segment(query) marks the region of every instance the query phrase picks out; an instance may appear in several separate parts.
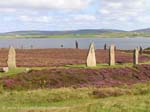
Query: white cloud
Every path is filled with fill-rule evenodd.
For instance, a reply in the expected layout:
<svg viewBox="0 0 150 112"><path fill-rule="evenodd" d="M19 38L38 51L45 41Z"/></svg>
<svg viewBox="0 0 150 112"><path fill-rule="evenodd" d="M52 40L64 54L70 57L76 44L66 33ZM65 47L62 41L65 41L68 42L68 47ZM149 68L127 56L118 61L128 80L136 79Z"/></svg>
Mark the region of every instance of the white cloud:
<svg viewBox="0 0 150 112"><path fill-rule="evenodd" d="M87 21L95 21L96 19L97 18L93 15L75 15L73 19L76 21L82 22Z"/></svg>
<svg viewBox="0 0 150 112"><path fill-rule="evenodd" d="M144 23L146 23L150 21L150 16L139 16L138 18L137 16L137 21Z"/></svg>
<svg viewBox="0 0 150 112"><path fill-rule="evenodd" d="M118 17L118 20L124 22L128 20L128 18L126 17Z"/></svg>
<svg viewBox="0 0 150 112"><path fill-rule="evenodd" d="M11 13L17 11L15 9L11 8L0 8L0 12L7 12L5 13L10 12Z"/></svg>
<svg viewBox="0 0 150 112"><path fill-rule="evenodd" d="M123 5L121 2L111 2L107 4L109 8L110 7L111 7L115 9L121 8Z"/></svg>
<svg viewBox="0 0 150 112"><path fill-rule="evenodd" d="M20 16L18 19L21 21L26 22L33 22L44 23L48 23L52 21L54 19L52 17L46 16L30 16L22 15L24 16Z"/></svg>
<svg viewBox="0 0 150 112"><path fill-rule="evenodd" d="M103 9L108 11L112 13L113 15L114 13L120 15L124 15L122 14L132 16L132 15L134 16L135 14L143 12L145 10L145 6L146 2L145 0L102 0L101 3L102 4L100 8L100 10L104 10Z"/></svg>
<svg viewBox="0 0 150 112"><path fill-rule="evenodd" d="M0 7L6 9L6 8L19 9L31 9L29 8L34 9L59 9L72 10L76 9L74 10L82 9L88 6L91 0L1 0L0 3Z"/></svg>
<svg viewBox="0 0 150 112"><path fill-rule="evenodd" d="M103 17L106 17L114 19L121 21L124 21L129 19L130 18L136 18L138 16L144 15L142 14L147 11L148 8L149 10L149 6L148 5L146 5L150 3L148 0L101 0L101 3L99 11L101 15L102 13Z"/></svg>
<svg viewBox="0 0 150 112"><path fill-rule="evenodd" d="M102 14L110 14L111 11L110 11L106 9L101 9L98 11Z"/></svg>

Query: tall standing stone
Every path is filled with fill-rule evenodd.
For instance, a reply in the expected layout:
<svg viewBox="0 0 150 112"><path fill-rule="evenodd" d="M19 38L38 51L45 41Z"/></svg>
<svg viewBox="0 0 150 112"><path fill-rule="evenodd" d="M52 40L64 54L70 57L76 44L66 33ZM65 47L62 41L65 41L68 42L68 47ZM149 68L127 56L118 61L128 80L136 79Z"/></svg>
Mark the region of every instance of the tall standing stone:
<svg viewBox="0 0 150 112"><path fill-rule="evenodd" d="M95 50L94 43L91 43L89 49L87 59L87 67L96 67L96 61Z"/></svg>
<svg viewBox="0 0 150 112"><path fill-rule="evenodd" d="M117 50L117 48L115 44L114 49L116 52Z"/></svg>
<svg viewBox="0 0 150 112"><path fill-rule="evenodd" d="M78 41L75 42L76 48L77 50L79 46L78 45Z"/></svg>
<svg viewBox="0 0 150 112"><path fill-rule="evenodd" d="M135 50L134 48L133 59L133 64L136 65L140 62L138 62L139 54L139 49L137 47Z"/></svg>
<svg viewBox="0 0 150 112"><path fill-rule="evenodd" d="M140 46L139 51L139 52L142 56L143 53L143 49L142 46Z"/></svg>
<svg viewBox="0 0 150 112"><path fill-rule="evenodd" d="M22 44L21 49L24 49L24 46Z"/></svg>
<svg viewBox="0 0 150 112"><path fill-rule="evenodd" d="M107 50L107 44L104 45L104 50Z"/></svg>
<svg viewBox="0 0 150 112"><path fill-rule="evenodd" d="M115 65L115 45L111 45L109 49L109 65L111 66Z"/></svg>
<svg viewBox="0 0 150 112"><path fill-rule="evenodd" d="M8 56L7 65L8 63L8 68L9 68L11 69L16 68L16 52L14 48L12 47L10 47Z"/></svg>

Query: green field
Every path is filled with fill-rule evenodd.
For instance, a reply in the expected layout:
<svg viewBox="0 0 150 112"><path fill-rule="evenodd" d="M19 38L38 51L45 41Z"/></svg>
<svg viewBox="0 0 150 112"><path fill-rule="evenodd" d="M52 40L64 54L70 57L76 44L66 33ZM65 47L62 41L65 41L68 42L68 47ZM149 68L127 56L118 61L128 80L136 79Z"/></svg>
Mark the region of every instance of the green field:
<svg viewBox="0 0 150 112"><path fill-rule="evenodd" d="M71 88L49 89L27 90L29 91L14 91L4 90L1 86L0 91L0 110L4 112L23 112L60 112L96 112L146 112L150 111L150 84L148 83L146 84L138 84L131 86L126 86L126 85L118 87L102 88L88 87L90 88L77 88L79 89Z"/></svg>
<svg viewBox="0 0 150 112"><path fill-rule="evenodd" d="M150 110L150 84L138 84L131 87L126 86L110 88L104 88L98 89L93 87L76 89L72 88L49 89L43 89L28 91L3 91L1 88L0 95L0 110L4 112L14 112L18 111L29 112L149 112Z"/></svg>
<svg viewBox="0 0 150 112"><path fill-rule="evenodd" d="M124 85L117 87L113 87L97 88L93 87L79 88L74 88L68 87L70 88L48 89L26 90L17 91L15 90L5 90L1 85L0 88L0 111L5 112L149 112L150 110L150 83L144 83L146 84L139 83L141 84L137 84L130 86ZM0 73L0 77L9 76L13 76L17 74L25 71L25 68L16 68L18 69L13 69L11 70L7 73ZM67 65L63 68L71 68L76 67L83 68L86 66L84 65L73 65L71 66ZM116 67L132 67L131 63L126 63L128 64L113 66ZM109 66L104 64L99 64L97 68L104 68ZM38 67L31 69L35 70L48 69L46 68L37 68Z"/></svg>
<svg viewBox="0 0 150 112"><path fill-rule="evenodd" d="M5 38L116 38L131 37L150 37L150 33L143 33L127 32L111 32L113 33L109 32L111 33L106 33L92 34L88 33L90 34L77 34L79 35L75 34L71 34L57 35L24 35L26 36L21 35L13 36L15 35L9 36L0 36L0 39Z"/></svg>

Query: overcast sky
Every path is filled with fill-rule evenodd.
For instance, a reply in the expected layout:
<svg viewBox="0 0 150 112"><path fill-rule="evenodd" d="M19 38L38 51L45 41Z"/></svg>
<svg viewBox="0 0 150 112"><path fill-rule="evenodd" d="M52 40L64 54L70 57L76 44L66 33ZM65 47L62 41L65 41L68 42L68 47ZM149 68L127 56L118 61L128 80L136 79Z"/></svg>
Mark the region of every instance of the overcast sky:
<svg viewBox="0 0 150 112"><path fill-rule="evenodd" d="M0 0L0 32L16 31L21 30L61 30L84 29L118 29L129 30L141 28L145 28L150 27L150 0Z"/></svg>

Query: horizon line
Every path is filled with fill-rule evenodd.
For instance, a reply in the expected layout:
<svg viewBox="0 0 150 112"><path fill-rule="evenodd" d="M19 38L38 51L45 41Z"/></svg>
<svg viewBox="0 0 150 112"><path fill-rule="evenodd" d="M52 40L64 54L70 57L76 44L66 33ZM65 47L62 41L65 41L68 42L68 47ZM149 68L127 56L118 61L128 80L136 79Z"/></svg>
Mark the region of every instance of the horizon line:
<svg viewBox="0 0 150 112"><path fill-rule="evenodd" d="M105 28L98 28L100 29L96 28L86 29L87 28L83 29L74 29L70 30L72 29L68 30L39 30L41 29L37 30L39 29L35 30L15 30L3 32L0 32L0 34L6 33L17 32L21 32L34 31L39 31L52 32L60 32L71 31L75 31L88 30L116 30L120 31L129 32L139 30L150 29L149 27L145 28L142 28L130 30L117 29Z"/></svg>

